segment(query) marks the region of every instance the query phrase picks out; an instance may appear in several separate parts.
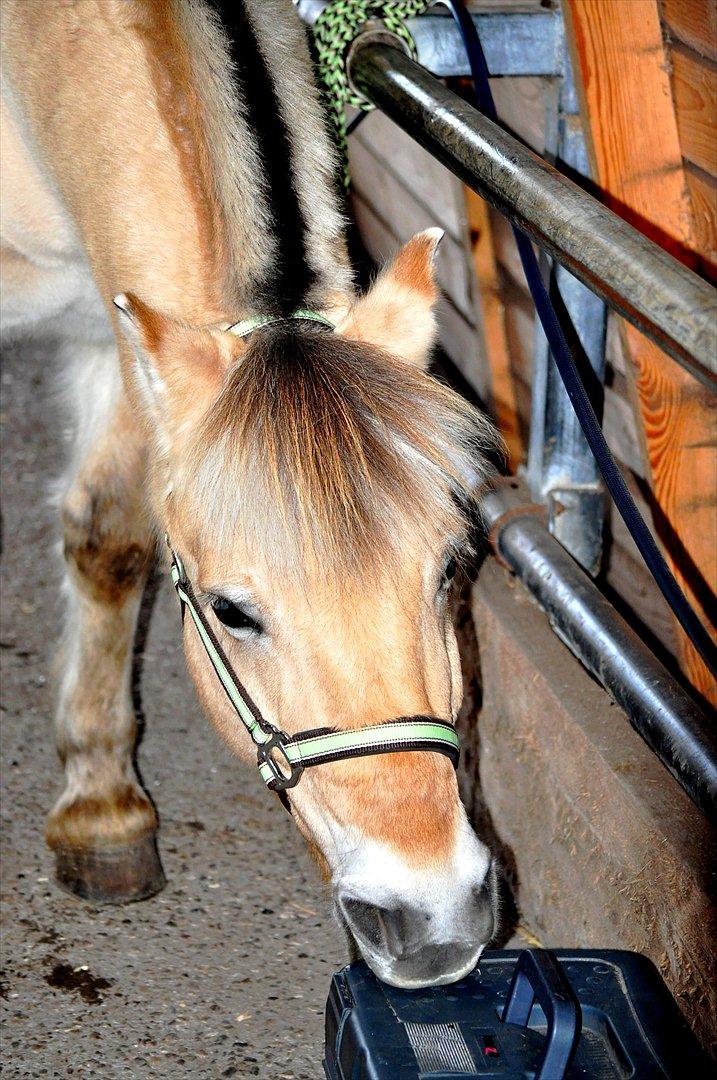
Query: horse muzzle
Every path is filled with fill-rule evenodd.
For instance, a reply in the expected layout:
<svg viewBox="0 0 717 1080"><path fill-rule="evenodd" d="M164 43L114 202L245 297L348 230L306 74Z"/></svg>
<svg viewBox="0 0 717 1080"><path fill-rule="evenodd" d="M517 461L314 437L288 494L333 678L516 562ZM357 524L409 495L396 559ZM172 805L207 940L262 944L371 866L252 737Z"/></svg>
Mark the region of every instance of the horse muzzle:
<svg viewBox="0 0 717 1080"><path fill-rule="evenodd" d="M492 865L483 881L453 895L439 894L433 904L427 899L402 901L396 897L383 896L379 904L338 887L336 891L336 903L346 927L366 962L380 979L392 985L408 989L452 983L464 977L475 967L483 950L495 933L497 904L495 874Z"/></svg>

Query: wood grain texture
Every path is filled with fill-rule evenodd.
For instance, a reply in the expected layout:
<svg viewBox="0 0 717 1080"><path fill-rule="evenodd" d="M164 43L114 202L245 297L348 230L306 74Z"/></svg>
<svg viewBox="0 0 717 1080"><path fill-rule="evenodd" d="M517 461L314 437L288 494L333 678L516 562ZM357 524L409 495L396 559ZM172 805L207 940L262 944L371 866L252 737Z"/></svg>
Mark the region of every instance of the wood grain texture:
<svg viewBox="0 0 717 1080"><path fill-rule="evenodd" d="M544 150L546 139L546 94L550 92L549 80L537 77L516 77L491 79L490 83L498 114L502 125L515 134L536 152L542 154Z"/></svg>
<svg viewBox="0 0 717 1080"><path fill-rule="evenodd" d="M523 290L527 296L530 296L525 276L510 222L496 210L491 208L492 233L496 259L502 272L519 288ZM536 256L539 252L535 246Z"/></svg>
<svg viewBox="0 0 717 1080"><path fill-rule="evenodd" d="M351 150L350 161L353 189L384 220L402 243L421 230L438 225L445 227L440 214L417 199L403 180L403 173L410 175L420 168L421 157L425 152L415 144L414 158L401 158L396 167L388 165L382 156L373 153L360 142L355 142ZM470 263L464 239L458 240L446 229L437 258L436 267L439 284L467 319L474 319L473 285ZM451 174L446 174L447 182L436 187L435 196L437 204L450 201L453 185L461 185ZM465 238L466 228L464 219L463 232Z"/></svg>
<svg viewBox="0 0 717 1080"><path fill-rule="evenodd" d="M713 63L676 46L671 49L672 71L672 85L679 138L683 157L692 162L713 176L717 173L717 70Z"/></svg>
<svg viewBox="0 0 717 1080"><path fill-rule="evenodd" d="M532 374L535 327L535 308L526 286L509 223L491 208L489 217L498 276L498 295L500 300L509 356L509 371L515 399L518 403L517 421L520 431L526 431L529 425L529 408L522 407L525 400L529 406L529 390ZM617 326L619 319L610 313L606 346L606 360L620 375L614 386L606 388L603 423L603 429L610 448L621 463L643 478L647 475L642 440L637 433L632 397L625 377L626 349ZM486 345L490 355L491 342L486 329ZM522 393L525 386L528 393Z"/></svg>
<svg viewBox="0 0 717 1080"><path fill-rule="evenodd" d="M671 39L679 40L708 58L717 60L717 0L661 0L661 8L663 21Z"/></svg>
<svg viewBox="0 0 717 1080"><path fill-rule="evenodd" d="M387 117L376 110L368 114L349 142L351 172L364 179L364 188L370 183L371 171L370 161L364 164L367 153L381 162L381 167L392 172L409 194L411 199L430 211L436 225L440 225L456 241L464 243L466 235L466 213L462 198L462 186L450 172Z"/></svg>
<svg viewBox="0 0 717 1080"><path fill-rule="evenodd" d="M565 11L595 175L608 205L693 268L698 264L692 216L664 48L657 0L633 0L629 3L616 3L612 0L567 0ZM678 579L707 624L711 598L717 590L717 467L714 401L699 384L631 326L624 326L625 339L630 359L626 373L638 417L642 417L641 436L649 469L655 527ZM691 682L702 694L717 704L717 686L684 635L680 635L682 664Z"/></svg>
<svg viewBox="0 0 717 1080"><path fill-rule="evenodd" d="M706 276L717 282L717 180L688 163L685 169L685 173L688 190L691 201L694 226L694 239L695 245L701 256L701 269Z"/></svg>
<svg viewBox="0 0 717 1080"><path fill-rule="evenodd" d="M470 189L466 188L466 198L473 262L481 303L485 343L491 372L491 402L493 414L507 447L509 470L514 472L523 459L525 448L523 444L514 377L506 332L505 313L494 249L488 203Z"/></svg>

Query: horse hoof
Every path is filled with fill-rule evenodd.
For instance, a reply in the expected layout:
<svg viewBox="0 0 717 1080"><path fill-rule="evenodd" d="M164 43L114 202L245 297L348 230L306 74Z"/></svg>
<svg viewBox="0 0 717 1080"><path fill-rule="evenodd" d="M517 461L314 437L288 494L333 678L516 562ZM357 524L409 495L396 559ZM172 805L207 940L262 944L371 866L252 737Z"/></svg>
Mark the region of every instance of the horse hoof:
<svg viewBox="0 0 717 1080"><path fill-rule="evenodd" d="M56 881L62 889L95 905L122 904L143 900L157 894L164 886L166 881L158 853L154 834L149 833L129 845L102 849L56 848Z"/></svg>

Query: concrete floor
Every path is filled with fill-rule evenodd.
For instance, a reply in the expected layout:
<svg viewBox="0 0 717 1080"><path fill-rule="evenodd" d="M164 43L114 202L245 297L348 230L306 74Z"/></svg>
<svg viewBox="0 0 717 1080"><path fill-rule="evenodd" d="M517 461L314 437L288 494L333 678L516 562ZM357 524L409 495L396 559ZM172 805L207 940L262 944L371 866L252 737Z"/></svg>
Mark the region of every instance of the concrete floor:
<svg viewBox="0 0 717 1080"><path fill-rule="evenodd" d="M187 679L179 643L179 615L167 581L161 583L145 648L141 693L147 728L139 753L140 768L161 814L160 848L169 885L157 898L127 907L96 910L60 892L52 883L52 859L43 842L44 819L60 790L61 776L53 745L52 720L54 693L51 662L61 623L57 516L46 498L51 479L58 473L69 437L56 398L52 347L36 345L4 354L2 381L2 494L4 553L2 568L2 984L4 1075L7 1080L41 1077L152 1078L264 1077L268 1080L317 1080L321 1075L323 1010L331 972L345 961L344 943L314 869L288 816L250 770L232 759L202 717Z"/></svg>

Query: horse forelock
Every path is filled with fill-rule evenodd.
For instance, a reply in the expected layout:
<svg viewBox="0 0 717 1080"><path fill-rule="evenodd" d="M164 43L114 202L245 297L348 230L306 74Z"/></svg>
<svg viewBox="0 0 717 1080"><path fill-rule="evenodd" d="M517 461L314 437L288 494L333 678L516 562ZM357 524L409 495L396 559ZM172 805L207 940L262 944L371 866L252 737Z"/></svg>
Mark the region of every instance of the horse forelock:
<svg viewBox="0 0 717 1080"><path fill-rule="evenodd" d="M230 550L239 533L245 546L272 571L298 573L301 569L352 578L397 562L410 544L432 547L465 541L465 508L471 504L475 490L491 473L487 452L494 447L493 429L467 402L431 376L372 347L331 334L276 330L259 334L238 365L233 368L203 422L185 449L178 488L187 496L201 543Z"/></svg>

